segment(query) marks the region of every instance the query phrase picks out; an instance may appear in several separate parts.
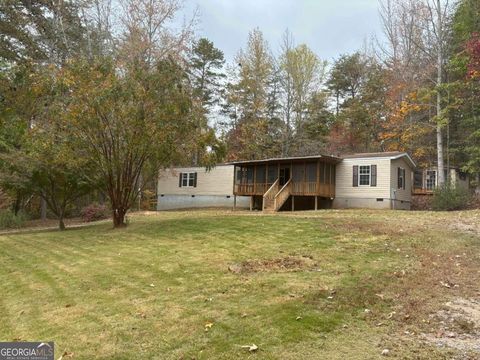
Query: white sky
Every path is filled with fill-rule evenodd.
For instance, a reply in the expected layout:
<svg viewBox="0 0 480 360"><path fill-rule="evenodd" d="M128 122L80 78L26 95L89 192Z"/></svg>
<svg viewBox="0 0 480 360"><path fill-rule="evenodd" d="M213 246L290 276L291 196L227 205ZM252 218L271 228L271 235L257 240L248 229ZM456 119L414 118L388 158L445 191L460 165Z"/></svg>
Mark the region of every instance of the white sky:
<svg viewBox="0 0 480 360"><path fill-rule="evenodd" d="M374 34L381 37L381 26L378 14L378 0L185 0L185 15L191 14L198 7L200 18L196 35L206 37L214 42L215 46L223 51L228 62L232 61L234 57L240 48L245 48L248 32L258 26L268 41L273 52L277 52L285 29L288 28L293 34L296 44L305 43L316 52L319 57L330 62L341 54L350 53L363 48L365 40L370 39Z"/></svg>

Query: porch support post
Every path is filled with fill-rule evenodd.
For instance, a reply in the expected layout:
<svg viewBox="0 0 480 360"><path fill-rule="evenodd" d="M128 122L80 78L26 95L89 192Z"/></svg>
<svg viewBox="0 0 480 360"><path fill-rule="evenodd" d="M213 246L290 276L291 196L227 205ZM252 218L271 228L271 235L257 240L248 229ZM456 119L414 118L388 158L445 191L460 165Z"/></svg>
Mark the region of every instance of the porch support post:
<svg viewBox="0 0 480 360"><path fill-rule="evenodd" d="M315 195L315 210L318 210L318 196Z"/></svg>
<svg viewBox="0 0 480 360"><path fill-rule="evenodd" d="M237 197L235 194L234 196L233 211L237 211L236 210Z"/></svg>
<svg viewBox="0 0 480 360"><path fill-rule="evenodd" d="M293 194L292 197L292 205L291 210L294 211L295 211L294 200L295 200L295 196Z"/></svg>
<svg viewBox="0 0 480 360"><path fill-rule="evenodd" d="M253 193L256 194L256 185L257 179L256 181L257 175L257 166L255 163L254 168L254 175L253 182L254 180L253 187Z"/></svg>
<svg viewBox="0 0 480 360"><path fill-rule="evenodd" d="M253 195L251 196L250 197L250 211L253 211L253 205L254 199Z"/></svg>

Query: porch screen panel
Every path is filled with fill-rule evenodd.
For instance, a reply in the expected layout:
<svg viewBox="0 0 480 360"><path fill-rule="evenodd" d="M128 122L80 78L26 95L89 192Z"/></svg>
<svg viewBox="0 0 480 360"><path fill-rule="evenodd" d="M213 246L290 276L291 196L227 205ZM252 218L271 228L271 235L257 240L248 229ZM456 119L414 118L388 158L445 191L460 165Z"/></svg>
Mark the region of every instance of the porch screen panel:
<svg viewBox="0 0 480 360"><path fill-rule="evenodd" d="M246 167L246 183L249 184L253 184L254 180L254 168L250 166L248 167Z"/></svg>
<svg viewBox="0 0 480 360"><path fill-rule="evenodd" d="M278 168L277 164L273 165L269 165L268 167L267 182L271 184L272 184L277 180L278 176Z"/></svg>
<svg viewBox="0 0 480 360"><path fill-rule="evenodd" d="M256 183L265 183L266 181L266 166L264 165L258 165L256 169Z"/></svg>
<svg viewBox="0 0 480 360"><path fill-rule="evenodd" d="M330 184L331 169L331 165L330 164L326 164L325 173L325 182L326 184Z"/></svg>
<svg viewBox="0 0 480 360"><path fill-rule="evenodd" d="M303 182L305 177L305 167L303 163L301 164L295 164L293 165L293 169L292 180L295 182Z"/></svg>
<svg viewBox="0 0 480 360"><path fill-rule="evenodd" d="M306 168L307 173L306 176L306 181L309 182L316 182L317 180L317 163L311 162L312 163L307 163Z"/></svg>
<svg viewBox="0 0 480 360"><path fill-rule="evenodd" d="M423 187L423 171L419 170L415 170L414 175L414 188L422 189Z"/></svg>
<svg viewBox="0 0 480 360"><path fill-rule="evenodd" d="M236 166L235 169L235 182L236 184L240 184L242 181L242 172L243 168L240 166Z"/></svg>

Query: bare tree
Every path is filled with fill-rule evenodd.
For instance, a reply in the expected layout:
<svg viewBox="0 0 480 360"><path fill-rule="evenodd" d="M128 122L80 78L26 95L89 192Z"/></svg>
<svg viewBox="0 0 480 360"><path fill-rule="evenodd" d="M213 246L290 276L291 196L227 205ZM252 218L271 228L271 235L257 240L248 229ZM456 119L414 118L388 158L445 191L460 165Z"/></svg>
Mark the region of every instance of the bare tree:
<svg viewBox="0 0 480 360"><path fill-rule="evenodd" d="M294 38L287 28L284 33L281 46L280 65L278 66L281 71L280 79L283 93L283 108L285 128L284 133L283 147L282 150L283 156L288 156L290 149L292 125L293 101L293 82L290 70L292 66L288 58L288 54L294 49Z"/></svg>
<svg viewBox="0 0 480 360"><path fill-rule="evenodd" d="M190 20L186 21L179 27L175 26L176 20L176 16L183 6L183 1L179 0L121 0L122 13L120 17L120 21L123 27L123 54L129 61L134 62L140 59L147 64L152 64L154 60L163 59L169 56L176 58L177 60L182 59L182 55L189 49L191 41L193 37L193 32L197 19L196 11Z"/></svg>
<svg viewBox="0 0 480 360"><path fill-rule="evenodd" d="M431 82L434 88L435 96L435 116L430 118L435 123L437 150L438 183L441 187L445 182L443 144L443 127L448 122L443 111L442 88L445 77L445 67L447 47L449 35L448 24L452 9L448 0L383 0L380 4L380 12L387 44L379 46L388 66L392 69L393 76L400 76L402 81L413 87L418 87L427 82Z"/></svg>

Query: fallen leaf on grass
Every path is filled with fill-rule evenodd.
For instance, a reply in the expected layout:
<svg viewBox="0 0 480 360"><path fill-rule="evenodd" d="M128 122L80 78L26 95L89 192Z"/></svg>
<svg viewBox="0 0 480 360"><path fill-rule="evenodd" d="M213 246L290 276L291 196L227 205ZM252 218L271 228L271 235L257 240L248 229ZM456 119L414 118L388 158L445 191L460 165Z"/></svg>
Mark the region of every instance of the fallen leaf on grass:
<svg viewBox="0 0 480 360"><path fill-rule="evenodd" d="M389 313L387 317L387 319L391 319L393 316L394 315L397 313L394 311L390 313Z"/></svg>
<svg viewBox="0 0 480 360"><path fill-rule="evenodd" d="M248 349L249 352L253 352L258 350L258 346L254 344L250 345L247 345L241 346L241 348Z"/></svg>
<svg viewBox="0 0 480 360"><path fill-rule="evenodd" d="M205 331L208 332L210 328L211 329L213 325L213 324L214 323L209 322L205 324Z"/></svg>
<svg viewBox="0 0 480 360"><path fill-rule="evenodd" d="M140 312L136 314L138 315L138 316L145 319L147 317L145 313L144 312Z"/></svg>
<svg viewBox="0 0 480 360"><path fill-rule="evenodd" d="M57 359L60 360L67 358L71 358L75 355L73 354L75 353L66 351Z"/></svg>

